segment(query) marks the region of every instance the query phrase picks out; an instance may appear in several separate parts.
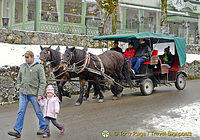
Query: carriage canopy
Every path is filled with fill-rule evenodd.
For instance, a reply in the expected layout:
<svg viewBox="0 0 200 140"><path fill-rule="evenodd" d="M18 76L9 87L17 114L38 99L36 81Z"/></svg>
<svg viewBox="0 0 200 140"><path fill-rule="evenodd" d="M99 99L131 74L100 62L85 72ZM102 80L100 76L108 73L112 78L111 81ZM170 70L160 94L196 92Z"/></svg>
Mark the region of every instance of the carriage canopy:
<svg viewBox="0 0 200 140"><path fill-rule="evenodd" d="M161 43L174 42L175 44L176 50L178 54L179 59L179 63L181 67L182 66L185 64L186 60L186 47L185 38L176 37L173 35L158 34L154 33L145 32L143 33L136 33L120 34L110 35L98 36L91 38L94 40L106 40L113 41L128 42L133 41L135 44L136 47L139 43L139 39L149 39L152 44Z"/></svg>

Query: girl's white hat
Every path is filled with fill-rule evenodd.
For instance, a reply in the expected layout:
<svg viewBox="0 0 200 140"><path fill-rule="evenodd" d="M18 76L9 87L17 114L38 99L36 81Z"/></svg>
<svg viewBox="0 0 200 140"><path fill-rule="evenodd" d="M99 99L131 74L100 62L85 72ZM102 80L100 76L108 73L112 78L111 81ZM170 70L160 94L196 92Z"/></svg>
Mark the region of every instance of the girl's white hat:
<svg viewBox="0 0 200 140"><path fill-rule="evenodd" d="M46 89L46 92L49 92L54 94L54 89L52 85L48 85Z"/></svg>

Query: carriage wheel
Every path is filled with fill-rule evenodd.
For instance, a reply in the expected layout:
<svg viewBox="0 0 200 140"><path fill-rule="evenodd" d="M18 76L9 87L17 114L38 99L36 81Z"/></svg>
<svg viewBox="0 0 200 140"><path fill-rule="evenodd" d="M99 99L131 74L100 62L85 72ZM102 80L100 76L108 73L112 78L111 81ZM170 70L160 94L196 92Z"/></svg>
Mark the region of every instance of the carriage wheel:
<svg viewBox="0 0 200 140"><path fill-rule="evenodd" d="M183 90L185 88L186 84L186 78L183 74L179 74L177 77L175 84L175 87L179 90Z"/></svg>
<svg viewBox="0 0 200 140"><path fill-rule="evenodd" d="M153 83L151 79L147 78L148 79L145 79L141 82L140 87L140 88L142 95L146 95L145 96L152 94L154 87Z"/></svg>

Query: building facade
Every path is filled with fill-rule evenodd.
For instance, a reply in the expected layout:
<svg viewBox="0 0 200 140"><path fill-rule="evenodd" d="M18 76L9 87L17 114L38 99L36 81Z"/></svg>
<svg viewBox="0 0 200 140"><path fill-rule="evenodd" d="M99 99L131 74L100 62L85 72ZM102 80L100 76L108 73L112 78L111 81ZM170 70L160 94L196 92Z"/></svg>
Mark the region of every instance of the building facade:
<svg viewBox="0 0 200 140"><path fill-rule="evenodd" d="M9 17L9 27L7 28L14 29L36 31L51 32L73 34L94 35L98 35L98 27L101 23L101 12L98 8L97 3L93 0L0 0L0 24L2 28L2 17ZM117 31L118 33L141 32L149 32L160 33L160 23L161 19L160 0L119 0L118 17L118 24ZM168 21L167 25L169 34L174 34L178 36L186 38L188 44L196 44L200 43L199 35L200 33L200 0L168 0Z"/></svg>

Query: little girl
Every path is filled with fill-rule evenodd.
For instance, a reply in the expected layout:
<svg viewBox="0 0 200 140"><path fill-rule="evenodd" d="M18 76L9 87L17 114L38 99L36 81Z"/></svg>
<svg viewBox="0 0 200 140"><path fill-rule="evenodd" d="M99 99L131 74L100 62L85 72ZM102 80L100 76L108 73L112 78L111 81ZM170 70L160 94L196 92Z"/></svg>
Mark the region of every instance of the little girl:
<svg viewBox="0 0 200 140"><path fill-rule="evenodd" d="M52 122L54 126L55 126L60 130L61 134L64 133L64 126L61 125L57 123L56 119L57 117L58 112L59 114L60 105L59 107L59 102L60 102L57 96L55 95L53 86L52 85L48 85L47 90L46 88L46 93L45 98L44 98L40 100L39 99L39 104L42 106L44 106L43 113L44 113L45 123L46 129L45 127L45 132L43 136L43 138L45 138L50 136L50 132L49 125L50 121Z"/></svg>

